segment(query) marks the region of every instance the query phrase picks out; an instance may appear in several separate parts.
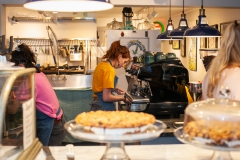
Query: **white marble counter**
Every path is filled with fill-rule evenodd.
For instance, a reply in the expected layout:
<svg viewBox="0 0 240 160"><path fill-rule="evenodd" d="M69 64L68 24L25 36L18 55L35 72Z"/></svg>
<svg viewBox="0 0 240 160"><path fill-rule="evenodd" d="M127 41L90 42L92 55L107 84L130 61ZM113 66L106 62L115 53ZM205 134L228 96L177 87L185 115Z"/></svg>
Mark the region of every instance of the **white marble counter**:
<svg viewBox="0 0 240 160"><path fill-rule="evenodd" d="M126 145L125 147L126 151L129 156L131 160L209 160L213 153L213 151L205 149L199 148L186 144L177 144L175 145ZM100 159L103 154L105 150L105 146L76 146L74 147L75 155L75 160L100 160ZM51 147L51 150L56 160L67 160L66 155L66 148L64 147ZM231 152L231 157L232 155L233 160L237 160L240 156L240 152Z"/></svg>
<svg viewBox="0 0 240 160"><path fill-rule="evenodd" d="M127 154L128 154L131 159L132 160L206 160L210 159L213 152L212 150L209 150L196 147L186 144L176 144L172 145L127 145L125 146ZM75 158L75 160L100 160L100 159L103 154L105 150L105 146L74 146ZM66 154L66 150L67 151L65 146L62 146L58 147L50 147L51 151L53 155L56 160L67 160ZM231 152L231 157L232 155L233 160L238 160L240 156L240 152ZM45 158L45 154L41 149L41 151L36 158L36 160L44 160ZM12 160L16 158L16 156L12 156L7 159ZM1 152L3 151L2 149Z"/></svg>

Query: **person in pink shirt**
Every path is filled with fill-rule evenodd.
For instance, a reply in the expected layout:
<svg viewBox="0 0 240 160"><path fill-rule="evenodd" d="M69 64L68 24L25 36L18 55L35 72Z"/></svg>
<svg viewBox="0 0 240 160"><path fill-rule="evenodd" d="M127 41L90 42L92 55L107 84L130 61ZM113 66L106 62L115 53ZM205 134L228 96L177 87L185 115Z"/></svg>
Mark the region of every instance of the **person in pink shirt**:
<svg viewBox="0 0 240 160"><path fill-rule="evenodd" d="M22 66L26 68L36 68L35 79L35 84L36 84L35 88L36 112L36 116L37 136L44 146L57 146L61 144L66 134L64 127L63 112L59 105L57 97L52 87L44 73L42 73L36 65L35 55L28 46L24 44L20 44L12 53L10 61L15 63L16 66ZM28 85L21 84L19 87L19 90L16 96L20 100L28 99L29 92L28 89L23 87Z"/></svg>

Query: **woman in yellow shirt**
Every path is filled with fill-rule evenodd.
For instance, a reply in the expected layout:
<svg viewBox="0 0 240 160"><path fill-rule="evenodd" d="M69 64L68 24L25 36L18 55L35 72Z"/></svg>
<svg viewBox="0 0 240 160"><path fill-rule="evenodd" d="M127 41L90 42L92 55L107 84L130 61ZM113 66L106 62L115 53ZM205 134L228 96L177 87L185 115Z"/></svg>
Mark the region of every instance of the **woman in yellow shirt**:
<svg viewBox="0 0 240 160"><path fill-rule="evenodd" d="M114 41L111 45L109 49L106 53L102 58L107 60L100 63L99 63L95 69L93 76L92 89L94 93L93 96L94 100L91 102L91 110L116 110L114 101L115 102L120 101L124 101L125 99L123 95L124 91L120 89L116 88L115 88L117 83L118 77L116 76L115 69L123 67L130 61L130 53L127 47L126 46L122 46L120 45L120 41ZM119 95L116 95L116 96L111 93L114 91Z"/></svg>

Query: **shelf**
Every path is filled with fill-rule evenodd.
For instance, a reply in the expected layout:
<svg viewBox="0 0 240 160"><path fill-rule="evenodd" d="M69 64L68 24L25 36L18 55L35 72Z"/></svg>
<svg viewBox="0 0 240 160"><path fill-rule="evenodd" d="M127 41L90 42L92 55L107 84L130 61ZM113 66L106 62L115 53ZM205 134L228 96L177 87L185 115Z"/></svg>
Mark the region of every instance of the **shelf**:
<svg viewBox="0 0 240 160"><path fill-rule="evenodd" d="M50 17L50 18L33 17L16 17L14 16L10 19L14 22L49 22L47 23L52 22L54 22L54 19ZM96 19L91 17L87 17L83 18L79 17L57 17L56 21L60 23L65 21L78 22L96 22Z"/></svg>
<svg viewBox="0 0 240 160"><path fill-rule="evenodd" d="M58 22L69 21L80 22L84 22L91 21L95 22L97 21L93 18L89 17L82 18L78 17L58 17L57 20Z"/></svg>
<svg viewBox="0 0 240 160"><path fill-rule="evenodd" d="M216 48L200 48L199 51L218 51L220 49Z"/></svg>
<svg viewBox="0 0 240 160"><path fill-rule="evenodd" d="M85 45L88 44L94 45L91 43L93 43L97 40L94 38L60 38L62 39L58 39L59 45L60 46L76 45L80 45L80 43L83 43L83 46L87 46ZM13 40L19 44L24 43L30 46L50 46L50 42L48 38L14 38Z"/></svg>
<svg viewBox="0 0 240 160"><path fill-rule="evenodd" d="M35 17L16 17L14 16L10 19L14 22L53 22L53 20L51 17L50 19Z"/></svg>

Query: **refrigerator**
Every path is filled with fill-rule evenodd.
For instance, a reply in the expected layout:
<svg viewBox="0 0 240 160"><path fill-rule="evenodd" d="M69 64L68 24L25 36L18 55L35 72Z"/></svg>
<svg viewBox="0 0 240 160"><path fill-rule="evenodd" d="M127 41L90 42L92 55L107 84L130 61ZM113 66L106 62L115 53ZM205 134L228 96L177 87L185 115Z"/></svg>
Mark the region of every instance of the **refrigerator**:
<svg viewBox="0 0 240 160"><path fill-rule="evenodd" d="M123 45L127 46L130 52L131 58L135 56L139 57L140 56L146 51L159 52L161 51L161 45L160 41L156 39L159 34L160 34L160 30L107 30L106 34L107 44L107 49L108 49L113 41L120 40L120 44Z"/></svg>

